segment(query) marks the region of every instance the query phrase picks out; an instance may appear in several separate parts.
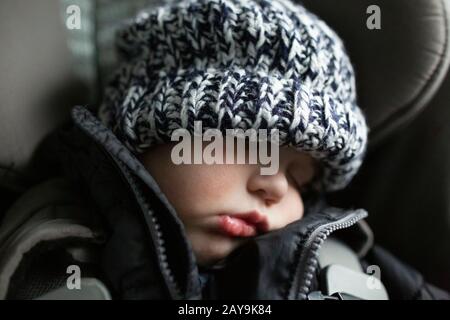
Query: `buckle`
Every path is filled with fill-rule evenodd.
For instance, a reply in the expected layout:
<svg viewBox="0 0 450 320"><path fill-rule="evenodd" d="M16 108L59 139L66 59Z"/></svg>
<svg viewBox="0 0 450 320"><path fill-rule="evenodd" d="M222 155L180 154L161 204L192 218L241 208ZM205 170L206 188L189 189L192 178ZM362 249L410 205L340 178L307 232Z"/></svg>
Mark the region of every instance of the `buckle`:
<svg viewBox="0 0 450 320"><path fill-rule="evenodd" d="M388 300L387 291L379 279L374 276L352 270L341 265L335 264L331 264L321 271L321 278L322 282L321 289L323 287L324 297L338 298L330 300L353 300L357 299L364 300Z"/></svg>
<svg viewBox="0 0 450 320"><path fill-rule="evenodd" d="M357 300L362 300L359 298L346 293L341 292L337 292L330 295L324 295L322 292L318 291L314 291L310 293L309 293L307 297L307 300Z"/></svg>

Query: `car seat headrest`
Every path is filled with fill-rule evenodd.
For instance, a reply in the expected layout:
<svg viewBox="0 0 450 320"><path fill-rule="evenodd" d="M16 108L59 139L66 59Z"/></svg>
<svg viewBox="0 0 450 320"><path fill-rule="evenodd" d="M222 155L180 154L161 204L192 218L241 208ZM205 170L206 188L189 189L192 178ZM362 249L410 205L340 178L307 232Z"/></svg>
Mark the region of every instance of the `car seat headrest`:
<svg viewBox="0 0 450 320"><path fill-rule="evenodd" d="M369 138L369 148L372 148L417 115L424 108L441 84L446 73L450 62L450 37L449 33L450 7L450 0L341 0L338 5L335 0L303 0L304 5L328 23L342 38L355 68L359 105L364 111L371 130ZM370 16L374 19L379 18L381 29L369 29L366 23ZM369 7L373 5L377 6L374 11ZM379 17L373 16L379 9Z"/></svg>
<svg viewBox="0 0 450 320"><path fill-rule="evenodd" d="M60 124L68 120L71 106L86 100L85 86L76 78L72 69L72 60L66 41L66 32L61 18L59 5L58 1L48 0L30 2L25 0L2 2L0 12L0 38L2 42L0 61L0 186L13 190L19 191L32 182L28 179L33 172L27 169L35 151L47 134Z"/></svg>

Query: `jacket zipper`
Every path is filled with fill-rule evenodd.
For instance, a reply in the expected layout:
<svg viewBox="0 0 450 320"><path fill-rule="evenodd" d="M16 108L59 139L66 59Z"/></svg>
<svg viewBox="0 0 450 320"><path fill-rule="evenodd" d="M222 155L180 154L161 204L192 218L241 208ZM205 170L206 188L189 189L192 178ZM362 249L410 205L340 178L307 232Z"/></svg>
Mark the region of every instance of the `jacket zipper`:
<svg viewBox="0 0 450 320"><path fill-rule="evenodd" d="M318 253L323 243L329 236L332 232L342 229L348 228L368 216L367 212L363 210L358 210L336 221L319 226L317 229L313 231L305 243L303 252L299 258L295 274L298 275L303 275L298 282L294 280L289 292L289 299L296 299L305 300L311 289L312 279L318 267Z"/></svg>
<svg viewBox="0 0 450 320"><path fill-rule="evenodd" d="M180 289L181 287L177 282L173 273L169 266L168 257L166 253L165 241L162 236L161 227L155 214L146 200L140 187L133 176L129 173L127 165L118 156L113 156L111 152L97 136L94 130L78 120L79 112L84 112L86 117L86 111L76 109L77 113L74 117L74 111L72 111L72 116L76 125L90 138L94 140L97 146L103 151L106 156L112 160L118 170L120 175L129 183L138 201L143 217L147 224L150 235L154 242L154 245L156 249L157 257L160 269L167 286L169 293L173 299L182 299L183 297ZM87 117L94 117L88 112Z"/></svg>
<svg viewBox="0 0 450 320"><path fill-rule="evenodd" d="M181 293L180 286L175 279L174 274L169 266L168 257L166 253L165 242L162 236L161 227L156 216L144 196L141 189L124 164L118 159L117 162L126 169L118 168L123 173L135 192L139 204L144 215L144 219L146 220L151 236L154 241L156 249L160 268L167 285L169 292L173 299L181 299L183 298ZM152 223L149 223L148 217L150 218Z"/></svg>

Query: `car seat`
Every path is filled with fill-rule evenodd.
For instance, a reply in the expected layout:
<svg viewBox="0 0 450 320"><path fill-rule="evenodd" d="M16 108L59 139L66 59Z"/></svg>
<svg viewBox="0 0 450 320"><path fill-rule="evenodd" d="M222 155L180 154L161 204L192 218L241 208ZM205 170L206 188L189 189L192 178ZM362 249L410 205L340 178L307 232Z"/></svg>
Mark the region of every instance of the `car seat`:
<svg viewBox="0 0 450 320"><path fill-rule="evenodd" d="M348 190L330 196L330 201L340 205L366 208L370 214L369 220L378 242L423 272L432 283L450 290L450 210L448 192L450 188L450 148L447 141L450 137L450 105L450 75L448 71L450 60L450 0L341 0L338 5L332 0L304 0L304 5L321 17L342 37L355 67L359 104L365 113L371 130L369 148L365 163ZM99 63L102 49L110 47L110 43L103 44L99 37L101 24L95 23L89 24L95 29L65 31L64 23L66 3L49 0L34 2L22 0L4 0L0 5L0 38L3 42L0 64L1 75L0 82L0 186L3 196L0 205L0 217L16 198L26 190L58 172L52 161L52 152L46 138L53 130L68 120L70 108L77 104L97 103L101 93L97 88L106 80L108 68ZM368 29L366 22L370 15L366 10L371 4L380 7L381 29ZM120 12L130 14L145 5L155 5L158 1L135 1L131 8L122 8ZM91 23L100 20L102 7L93 5L87 18ZM91 72L81 77L77 73L81 64L89 64ZM111 0L108 7L120 4L118 0ZM83 47L82 43L92 43L91 47ZM115 18L121 18L126 14L118 14Z"/></svg>

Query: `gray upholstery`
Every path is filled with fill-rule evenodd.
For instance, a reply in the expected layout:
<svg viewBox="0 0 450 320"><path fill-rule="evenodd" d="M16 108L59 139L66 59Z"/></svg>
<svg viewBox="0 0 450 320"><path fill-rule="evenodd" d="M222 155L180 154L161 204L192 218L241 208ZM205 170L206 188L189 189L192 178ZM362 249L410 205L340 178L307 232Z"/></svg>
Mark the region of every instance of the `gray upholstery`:
<svg viewBox="0 0 450 320"><path fill-rule="evenodd" d="M343 38L355 68L360 107L365 111L371 131L370 136L370 148L372 148L381 140L417 115L434 95L447 71L450 60L450 37L449 33L450 1L446 0L340 0L338 6L336 0L305 0L304 2L308 8L321 16ZM370 16L366 12L368 5L379 5L381 12L381 30L369 30L366 26L366 19Z"/></svg>
<svg viewBox="0 0 450 320"><path fill-rule="evenodd" d="M104 284L99 280L95 278L85 278L81 280L80 290L70 290L63 286L48 293L36 299L38 300L111 300L111 296L108 290Z"/></svg>
<svg viewBox="0 0 450 320"><path fill-rule="evenodd" d="M450 291L450 142L450 73L439 90L422 114L411 122L409 126L390 137L386 142L370 153L349 189L342 193L334 195L337 205L363 207L369 211L369 222L375 234L375 241L385 246L392 252L424 273L428 281Z"/></svg>
<svg viewBox="0 0 450 320"><path fill-rule="evenodd" d="M71 65L71 57L66 45L65 32L62 23L58 0L41 0L37 1L19 0L1 0L0 5L0 38L1 42L0 71L0 185L20 190L26 187L28 178L27 167L38 145L46 134L67 118L69 109L76 103L84 103L88 102L82 86L75 77Z"/></svg>

